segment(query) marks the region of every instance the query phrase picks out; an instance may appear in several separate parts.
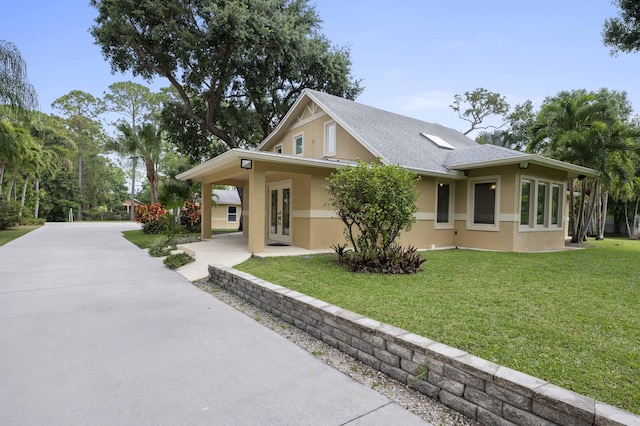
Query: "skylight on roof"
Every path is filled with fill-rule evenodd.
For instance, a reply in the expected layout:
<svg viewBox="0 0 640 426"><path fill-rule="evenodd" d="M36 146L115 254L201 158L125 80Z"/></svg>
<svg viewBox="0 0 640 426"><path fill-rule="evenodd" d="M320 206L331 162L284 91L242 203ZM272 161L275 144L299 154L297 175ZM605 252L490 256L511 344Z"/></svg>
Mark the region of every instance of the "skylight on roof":
<svg viewBox="0 0 640 426"><path fill-rule="evenodd" d="M436 145L441 148L452 150L455 150L456 148L441 138L437 136L431 135L425 133L421 133L421 135L429 140Z"/></svg>

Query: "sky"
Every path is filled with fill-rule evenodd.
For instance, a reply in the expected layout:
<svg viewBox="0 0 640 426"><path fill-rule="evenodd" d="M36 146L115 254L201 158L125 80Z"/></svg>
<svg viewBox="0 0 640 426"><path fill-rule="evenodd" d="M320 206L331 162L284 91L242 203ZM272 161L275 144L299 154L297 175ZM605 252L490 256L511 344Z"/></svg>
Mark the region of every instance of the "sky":
<svg viewBox="0 0 640 426"><path fill-rule="evenodd" d="M601 36L603 21L618 14L617 8L608 0L395 0L311 0L322 20L322 32L334 45L348 47L351 53L353 77L361 80L364 91L356 100L361 103L464 131L469 127L449 106L456 95L482 87L505 96L512 106L530 99L537 108L545 98L561 91L577 89L626 91L636 113L640 113L639 54L610 55L610 48L603 45ZM41 112L52 113L51 102L77 88L100 98L112 83L126 81L146 82L130 75L114 74L89 32L97 13L87 0L32 0L27 2L4 2L0 16L0 39L14 42L28 65L28 78L38 93ZM169 84L165 79L157 79L149 86L155 91Z"/></svg>

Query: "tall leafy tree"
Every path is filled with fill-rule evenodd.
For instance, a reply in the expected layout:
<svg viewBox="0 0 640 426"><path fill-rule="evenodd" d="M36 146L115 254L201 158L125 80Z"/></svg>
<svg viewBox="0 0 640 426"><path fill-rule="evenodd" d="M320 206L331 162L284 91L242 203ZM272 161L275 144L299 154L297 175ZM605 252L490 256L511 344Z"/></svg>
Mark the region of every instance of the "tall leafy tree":
<svg viewBox="0 0 640 426"><path fill-rule="evenodd" d="M203 133L223 142L230 148L256 144L272 130L304 88L312 88L353 99L362 90L350 73L351 60L348 48L333 46L319 31L320 18L307 0L188 0L179 2L122 0L91 0L91 4L99 12L91 32L114 71L130 71L145 78L164 77L178 93L184 118ZM210 143L206 138L201 143Z"/></svg>
<svg viewBox="0 0 640 426"><path fill-rule="evenodd" d="M159 156L160 145L159 138L155 139L155 147L149 146L151 134L159 136L159 132L150 132L149 126L157 127L160 116L162 98L157 94L153 94L149 88L140 84L128 81L115 83L109 86L109 90L104 97L106 110L120 114L123 117L116 122L120 135L112 147L121 155L129 156L132 164L130 200L130 219L134 221L135 213L136 171L138 157L142 155L147 171L147 175L151 185L151 198L154 203L157 198L157 161L155 157ZM141 126L148 126L143 133Z"/></svg>
<svg viewBox="0 0 640 426"><path fill-rule="evenodd" d="M611 18L605 21L602 33L604 44L611 47L611 53L614 55L620 52L624 52L631 53L640 51L640 3L636 0L613 0L613 4L617 5L621 9L618 17Z"/></svg>
<svg viewBox="0 0 640 426"><path fill-rule="evenodd" d="M86 195L84 176L85 178L84 162L84 158L97 152L105 137L101 123L98 120L99 115L104 111L104 105L101 100L88 93L78 90L72 90L71 92L57 99L52 103L52 107L62 113L65 118L69 131L72 136L77 147L77 169L78 183L83 199ZM77 220L82 220L82 202L78 206L76 214Z"/></svg>
<svg viewBox="0 0 640 426"><path fill-rule="evenodd" d="M37 95L33 86L28 82L27 73L27 66L20 52L14 44L8 41L0 40L0 103L4 103L16 108L21 109L29 110L37 108Z"/></svg>

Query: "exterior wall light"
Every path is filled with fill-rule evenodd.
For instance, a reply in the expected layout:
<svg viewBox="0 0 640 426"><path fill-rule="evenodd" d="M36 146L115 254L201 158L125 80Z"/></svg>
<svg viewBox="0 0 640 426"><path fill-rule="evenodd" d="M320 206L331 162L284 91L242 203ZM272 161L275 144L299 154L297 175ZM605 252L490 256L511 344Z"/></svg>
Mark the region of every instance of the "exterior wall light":
<svg viewBox="0 0 640 426"><path fill-rule="evenodd" d="M243 169L248 169L246 170L252 169L252 160L248 159L241 159L240 162L240 167Z"/></svg>
<svg viewBox="0 0 640 426"><path fill-rule="evenodd" d="M527 162L523 162L519 163L519 169L524 170L528 169L529 165L529 163Z"/></svg>

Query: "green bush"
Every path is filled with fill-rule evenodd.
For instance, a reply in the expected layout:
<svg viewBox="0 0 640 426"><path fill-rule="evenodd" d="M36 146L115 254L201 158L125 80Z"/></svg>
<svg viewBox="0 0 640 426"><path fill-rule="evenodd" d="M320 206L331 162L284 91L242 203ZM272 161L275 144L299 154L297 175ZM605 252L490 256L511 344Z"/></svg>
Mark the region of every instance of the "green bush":
<svg viewBox="0 0 640 426"><path fill-rule="evenodd" d="M25 226L41 226L45 224L46 220L43 218L31 218L21 217L20 220L20 225Z"/></svg>
<svg viewBox="0 0 640 426"><path fill-rule="evenodd" d="M19 214L19 206L17 203L10 201L4 201L0 200L0 230L4 230L10 227L13 227L18 225L20 221Z"/></svg>
<svg viewBox="0 0 640 426"><path fill-rule="evenodd" d="M402 230L408 231L414 222L417 209L415 203L419 194L415 186L420 177L397 165L385 165L380 163L368 164L360 161L356 167L346 167L334 173L327 179L328 183L327 190L330 197L327 205L333 208L345 225L345 235L352 250L346 251L346 246L334 246L342 263L350 265L353 271L364 272L405 273L417 272L423 262L421 256L417 255L414 248L404 249L394 243Z"/></svg>
<svg viewBox="0 0 640 426"><path fill-rule="evenodd" d="M164 264L170 269L176 269L187 264L195 261L194 257L186 253L178 253L167 256L164 260Z"/></svg>
<svg viewBox="0 0 640 426"><path fill-rule="evenodd" d="M149 255L153 257L159 257L171 255L171 251L176 249L176 245L170 242L165 239L161 239L150 247L148 251Z"/></svg>
<svg viewBox="0 0 640 426"><path fill-rule="evenodd" d="M375 249L367 249L359 251L354 251L346 249L346 245L342 246L337 245L333 247L338 255L338 263L349 268L352 272L371 273L398 274L409 274L419 272L422 264L426 261L417 251L415 247L411 246L405 248L399 245L393 245L385 250Z"/></svg>

